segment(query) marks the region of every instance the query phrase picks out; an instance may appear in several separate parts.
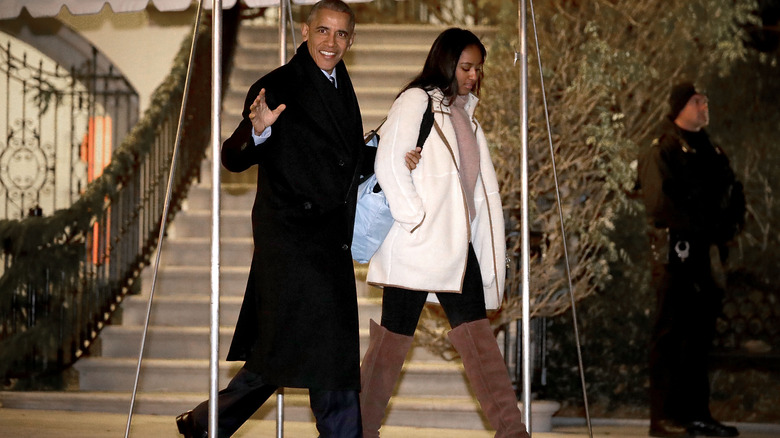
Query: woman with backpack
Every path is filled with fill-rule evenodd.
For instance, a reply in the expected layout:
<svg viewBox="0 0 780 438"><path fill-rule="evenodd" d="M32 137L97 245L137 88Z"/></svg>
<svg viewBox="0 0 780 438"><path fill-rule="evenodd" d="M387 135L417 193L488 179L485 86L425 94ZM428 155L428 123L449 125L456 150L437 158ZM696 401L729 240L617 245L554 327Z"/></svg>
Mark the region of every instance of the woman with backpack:
<svg viewBox="0 0 780 438"><path fill-rule="evenodd" d="M486 51L479 38L466 29L450 28L441 33L432 45L421 73L406 86L396 99L381 130L375 165L376 177L385 193L394 221L389 233L370 262L367 277L369 283L383 288L381 326L371 321L370 344L361 366L361 407L364 438L378 437L383 417L414 335L426 298L441 303L452 328L448 336L461 357L472 388L497 437L528 437L505 364L486 316L486 309L497 309L502 302L505 273L505 246L503 213L497 180L484 133L474 117ZM433 114L433 127L424 142L419 163L410 174L406 164L406 155L426 128L421 126L430 101Z"/></svg>

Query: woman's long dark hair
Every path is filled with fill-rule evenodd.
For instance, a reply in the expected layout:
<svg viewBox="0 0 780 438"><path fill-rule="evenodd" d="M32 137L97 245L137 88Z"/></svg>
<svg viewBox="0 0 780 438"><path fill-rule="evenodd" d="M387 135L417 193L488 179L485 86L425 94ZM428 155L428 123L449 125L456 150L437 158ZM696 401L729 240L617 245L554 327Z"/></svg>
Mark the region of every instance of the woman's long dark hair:
<svg viewBox="0 0 780 438"><path fill-rule="evenodd" d="M474 45L481 51L483 63L487 55L486 49L478 37L470 31L459 28L449 28L441 33L434 42L429 52L422 71L407 85L402 89L401 93L410 88L421 88L427 91L437 88L441 90L449 102L456 96L458 91L458 85L455 73L459 59L464 49L469 46ZM474 94L478 95L481 82L481 74L474 89Z"/></svg>

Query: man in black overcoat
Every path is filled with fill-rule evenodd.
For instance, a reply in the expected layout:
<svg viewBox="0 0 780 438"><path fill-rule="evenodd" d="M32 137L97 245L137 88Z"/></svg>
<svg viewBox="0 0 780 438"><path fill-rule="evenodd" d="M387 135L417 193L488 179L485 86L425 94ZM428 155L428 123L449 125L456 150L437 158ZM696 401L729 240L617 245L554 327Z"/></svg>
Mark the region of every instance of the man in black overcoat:
<svg viewBox="0 0 780 438"><path fill-rule="evenodd" d="M710 392L707 361L724 292L725 278L722 265L726 260L729 243L744 224L745 203L741 184L736 179L723 150L712 143L704 127L709 123L708 99L705 95L696 91L693 83L685 82L672 87L669 100L671 115L661 123L659 136L639 157L639 178L648 217L653 259L653 281L657 296L657 314L651 337L650 367L650 435L661 437L684 436L712 436L729 437L739 435L736 428L724 425L713 419L709 407Z"/></svg>
<svg viewBox="0 0 780 438"><path fill-rule="evenodd" d="M307 388L320 437L360 437L362 428L359 407L359 344L358 315L354 271L350 252L359 174L373 165L373 158L365 156L361 117L357 99L342 57L354 41L354 13L340 0L323 0L315 5L302 29L303 41L289 63L264 76L249 88L241 123L222 147L222 164L229 170L237 173L258 165L257 193L252 212L254 252L244 299L227 359L246 363L225 389L219 392L219 437L232 435L279 387ZM177 418L178 430L186 436L206 437L209 405L205 402Z"/></svg>

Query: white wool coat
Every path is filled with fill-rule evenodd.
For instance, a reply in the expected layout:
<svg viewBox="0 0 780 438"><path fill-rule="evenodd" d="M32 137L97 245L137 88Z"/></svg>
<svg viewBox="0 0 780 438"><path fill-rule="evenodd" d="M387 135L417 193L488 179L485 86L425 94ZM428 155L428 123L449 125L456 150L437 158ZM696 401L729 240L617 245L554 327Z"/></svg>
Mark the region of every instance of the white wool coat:
<svg viewBox="0 0 780 438"><path fill-rule="evenodd" d="M425 90L413 88L404 92L395 100L381 129L375 165L377 179L385 193L394 221L388 235L370 262L367 277L369 284L432 292L461 293L468 254L469 241L473 245L480 267L487 309L498 309L502 302L506 268L504 222L498 183L484 133L473 115L479 98L470 94L465 108L475 132L480 155L480 169L474 192L476 214L470 225L467 205L459 174L460 158L457 141L448 106L442 104L443 94L438 89L430 92L435 123L424 144L420 162L411 173L406 166L404 158L406 153L414 148L428 100ZM429 301L435 301L435 295L430 294Z"/></svg>

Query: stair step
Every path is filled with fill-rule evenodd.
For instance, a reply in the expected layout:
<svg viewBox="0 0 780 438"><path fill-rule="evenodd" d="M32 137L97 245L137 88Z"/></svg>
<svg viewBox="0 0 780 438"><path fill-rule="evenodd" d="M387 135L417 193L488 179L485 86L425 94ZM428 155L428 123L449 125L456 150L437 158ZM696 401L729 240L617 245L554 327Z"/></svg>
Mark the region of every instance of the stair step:
<svg viewBox="0 0 780 438"><path fill-rule="evenodd" d="M383 426L396 426L481 430L490 429L476 401L470 398L456 397L395 397L391 399ZM55 411L83 411L127 414L131 398L131 392L97 391L59 392L38 391L34 392L10 391L0 391L0 403L4 408ZM168 392L164 393L137 393L133 412L140 415L149 414L173 417L192 408L208 398L208 392ZM307 391L293 388L285 388L284 393L284 408L285 426L292 422L313 422ZM272 395L268 400L250 419L256 420L275 420L277 395Z"/></svg>
<svg viewBox="0 0 780 438"><path fill-rule="evenodd" d="M256 187L254 183L243 185L222 185L220 195L220 207L222 212L242 212L245 214L250 214L253 205L256 193ZM186 205L187 212L201 210L210 212L213 193L211 186L211 180L207 181L203 181L202 185L195 185L191 187L187 198ZM235 126L231 126L231 130L228 134L232 133Z"/></svg>
<svg viewBox="0 0 780 438"><path fill-rule="evenodd" d="M362 94L358 94L361 110L361 116L363 120L363 132L365 133L377 127L387 115L394 99L401 87L392 87L392 93L385 90L377 90L369 89ZM223 121L222 132L224 139L231 134L240 121L241 113L241 107L223 110L223 115L231 117L235 120L228 123ZM211 182L211 171L208 169L201 172L202 180ZM255 188L251 187L252 199L246 205L248 211L250 211L254 201ZM205 209L210 208L210 193L207 207L198 203L199 208ZM230 172L223 169L223 175ZM251 178L252 183L256 182L255 178ZM206 189L211 190L210 187L203 186Z"/></svg>
<svg viewBox="0 0 780 438"><path fill-rule="evenodd" d="M354 66L349 69L349 74L353 84L381 84L384 86L394 88L399 91L407 83L420 71L421 65L416 67L401 65L394 65L390 66ZM258 68L254 66L237 66L232 74L232 86L238 89L248 90L253 83L259 79ZM235 111L235 109L226 108L225 111Z"/></svg>
<svg viewBox="0 0 780 438"><path fill-rule="evenodd" d="M351 75L352 69L367 65L388 67L393 66L404 66L410 70L421 71L431 45L435 38L435 34L429 38L431 41L420 41L414 44L407 44L401 45L391 44L391 45L371 43L358 36L355 43L345 55L343 59Z"/></svg>
<svg viewBox="0 0 780 438"><path fill-rule="evenodd" d="M150 325L166 327L209 327L210 297L208 293L198 295L194 294L188 295L184 294L171 296L155 295L150 316ZM123 303L122 325L129 326L142 326L146 318L148 295L129 296ZM220 297L220 325L234 327L238 317L243 298L243 288L241 295L224 295ZM374 320L379 321L381 317L381 309L374 298L358 297L358 312L362 321Z"/></svg>
<svg viewBox="0 0 780 438"><path fill-rule="evenodd" d="M419 44L399 46L395 45L389 46L374 44L361 44L359 37L353 47L344 55L344 61L351 75L352 68L364 65L403 66L413 70L421 70L431 44ZM244 43L236 54L235 63L243 68L257 72L262 71L266 72L276 68L279 64L278 43L259 42L261 43ZM256 75L257 80L261 75Z"/></svg>
<svg viewBox="0 0 780 438"><path fill-rule="evenodd" d="M176 327L150 326L145 343L144 358L155 359L205 359L209 357L210 353L209 327ZM101 331L100 356L92 358L97 360L101 358L137 358L143 326L133 326L122 325L116 326L108 325ZM413 346L407 357L407 361L424 361L434 363L448 363L444 359L431 353L422 346ZM226 359L234 331L234 326L221 325L220 330L220 337L219 353L220 359ZM361 317L360 341L362 358L364 356L369 343L368 319Z"/></svg>
<svg viewBox="0 0 780 438"><path fill-rule="evenodd" d="M368 112L381 113L385 116L389 110L395 97L400 90L393 87L356 87L356 92L361 109L361 114L364 118Z"/></svg>
<svg viewBox="0 0 780 438"><path fill-rule="evenodd" d="M126 413L130 407L131 391L95 391L61 392L6 392L0 392L0 401L5 409L24 409ZM208 391L201 392L161 392L157 393L145 392L137 393L133 413L138 414L164 415L173 417L194 407L208 398ZM284 407L285 421L299 421L310 422L314 421L309 404L308 393L304 390L287 388L284 392ZM251 418L257 420L274 420L276 415L276 398L274 394Z"/></svg>
<svg viewBox="0 0 780 438"><path fill-rule="evenodd" d="M210 266L165 266L162 261L155 286L155 301L161 296L179 296L183 295L190 296L211 297L211 277ZM220 293L221 297L243 297L246 287L251 257L246 259L246 266L220 266ZM369 285L362 279L356 279L357 297L374 298L381 298L381 289ZM141 275L141 289L147 297L151 289L153 272L152 268L146 268ZM164 251L161 260L165 260L167 256ZM365 265L357 265L359 269Z"/></svg>
<svg viewBox="0 0 780 438"><path fill-rule="evenodd" d="M161 296L168 296L191 295L203 297L209 297L211 293L211 275L210 266L161 266L158 272L158 276L155 286L155 300ZM249 270L250 257L244 266L220 266L220 292L222 297L229 296L241 297L245 292ZM142 290L147 294L151 289L153 273L151 267L144 270L141 276L142 284ZM163 253L161 260L166 257Z"/></svg>
<svg viewBox="0 0 780 438"><path fill-rule="evenodd" d="M386 47L414 46L427 45L426 53L438 35L449 26L410 24L373 24L357 24L356 28L364 42L369 42L376 45L382 45ZM497 28L485 26L469 26L469 30L471 31L481 39L487 36L495 35Z"/></svg>
<svg viewBox="0 0 780 438"><path fill-rule="evenodd" d="M386 52L404 51L409 46L427 52L438 34L448 27L413 24L407 25L390 25L375 23L356 23L356 39L349 51L356 50L359 46L375 47ZM236 51L236 55L248 49L260 49L274 53L278 56L275 60L278 64L279 38L279 33L276 25L254 24L242 23L237 42L240 49ZM294 27L295 44L300 45L302 41L300 33L301 23L296 23ZM288 34L287 44L288 54L298 47L293 45L293 37ZM478 27L471 29L479 35L487 31L492 33L492 28Z"/></svg>
<svg viewBox="0 0 780 438"><path fill-rule="evenodd" d="M387 47L426 46L426 52L439 33L447 28L446 26L411 24L391 24L363 23L357 22L355 32L356 37L354 47L361 43L366 44L381 45ZM276 27L264 24L250 23L242 23L239 33L239 45L243 47L250 46L254 44L267 43L278 51L278 31ZM480 37L495 33L495 28L475 26L468 28ZM300 23L296 23L294 27L296 43L301 44ZM288 33L288 47L292 47L292 39Z"/></svg>
<svg viewBox="0 0 780 438"><path fill-rule="evenodd" d="M270 71L274 68L280 65L279 48L278 37L274 36L272 41L266 40L264 41L240 39L239 43L240 50L237 50L234 57L234 65L245 65L257 66L260 71ZM290 42L288 42L288 54L293 53L294 48Z"/></svg>
<svg viewBox="0 0 780 438"><path fill-rule="evenodd" d="M169 236L174 238L183 237L209 237L211 234L212 220L212 214L210 210L194 210L189 210L184 214L179 213L169 228ZM220 212L220 235L236 238L252 238L251 217L251 209L243 211L226 211Z"/></svg>
<svg viewBox="0 0 780 438"><path fill-rule="evenodd" d="M199 392L208 390L209 364L208 359L143 359L138 389L141 392ZM397 394L405 396L423 396L427 395L467 397L471 394L460 362L439 363L412 362L405 364L397 388ZM128 391L132 389L137 365L137 358L98 358L86 357L79 360L74 367L79 373L79 390L84 391ZM223 388L244 363L221 361L219 369L220 388Z"/></svg>
<svg viewBox="0 0 780 438"><path fill-rule="evenodd" d="M464 429L481 430L490 429L489 423L485 417L477 401L471 396L413 397L401 397L395 396L391 398L383 424L394 426L423 427L449 429Z"/></svg>
<svg viewBox="0 0 780 438"><path fill-rule="evenodd" d="M144 352L144 358L157 359L201 359L209 357L210 351L209 327L172 327L152 326L148 329ZM143 331L143 327L139 325L135 326L120 325L122 326L106 326L101 333L101 341L100 358L128 358L137 357L140 346L141 335ZM220 326L219 333L219 354L221 360L226 358L234 330L232 326Z"/></svg>
<svg viewBox="0 0 780 438"><path fill-rule="evenodd" d="M185 237L183 238L172 238L165 241L163 247L163 251L160 263L160 267L197 267L210 266L211 260L211 237ZM252 238L240 238L222 237L220 241L220 267L246 268L250 265L253 253L254 246Z"/></svg>
<svg viewBox="0 0 780 438"><path fill-rule="evenodd" d="M241 89L230 86L227 90L223 99L223 109L222 113L223 117L223 122L222 127L223 135L230 135L236 126L234 118L240 117L244 107L245 99L249 89ZM226 126L225 119L229 120L230 124ZM225 117L230 114L229 118Z"/></svg>

